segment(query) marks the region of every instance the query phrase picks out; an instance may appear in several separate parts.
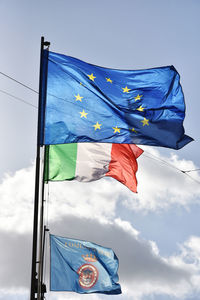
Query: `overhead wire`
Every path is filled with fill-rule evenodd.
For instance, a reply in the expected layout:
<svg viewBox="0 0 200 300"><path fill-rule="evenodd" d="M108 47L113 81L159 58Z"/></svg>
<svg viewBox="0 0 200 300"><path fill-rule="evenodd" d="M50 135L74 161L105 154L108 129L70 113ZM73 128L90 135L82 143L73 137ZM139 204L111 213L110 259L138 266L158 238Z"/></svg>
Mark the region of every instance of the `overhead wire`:
<svg viewBox="0 0 200 300"><path fill-rule="evenodd" d="M200 171L200 168L191 170L183 171L182 172L186 173L196 171Z"/></svg>
<svg viewBox="0 0 200 300"><path fill-rule="evenodd" d="M143 155L151 159L161 162L169 167L173 168L179 171L183 171L181 170L172 164L163 160L164 159L161 159L158 157L152 154L145 150L145 153ZM150 155L152 156L149 156L145 154L148 153Z"/></svg>
<svg viewBox="0 0 200 300"><path fill-rule="evenodd" d="M30 87L23 83L8 75L0 71L0 74L4 76L17 83L30 90L34 92L35 93L39 94L39 92Z"/></svg>
<svg viewBox="0 0 200 300"><path fill-rule="evenodd" d="M25 84L20 81L19 81L12 77L0 71L0 74L15 82L20 85L28 89L37 94L39 94L38 91L35 90L29 86ZM22 99L3 90L0 90L0 92L1 92L11 97L16 99L17 100L22 102L30 106L37 108L38 107L28 102L23 99Z"/></svg>
<svg viewBox="0 0 200 300"><path fill-rule="evenodd" d="M5 91L0 89L0 92L5 94L21 102L23 102L23 103L33 107L37 109L38 107L28 102L23 99L9 93Z"/></svg>
<svg viewBox="0 0 200 300"><path fill-rule="evenodd" d="M200 181L197 180L187 173L188 172L183 172L184 175L186 175L191 179L197 183L200 184Z"/></svg>
<svg viewBox="0 0 200 300"><path fill-rule="evenodd" d="M198 171L200 170L199 168L191 170L183 170L179 168L168 162L167 162L152 154L147 151L146 150L144 154L143 154L143 155L149 158L157 161L162 163L167 166L173 168L182 173L185 175L186 175L191 179L197 183L200 184L200 181L197 180L187 173L189 172ZM146 153L147 153L152 156L149 156L145 154Z"/></svg>

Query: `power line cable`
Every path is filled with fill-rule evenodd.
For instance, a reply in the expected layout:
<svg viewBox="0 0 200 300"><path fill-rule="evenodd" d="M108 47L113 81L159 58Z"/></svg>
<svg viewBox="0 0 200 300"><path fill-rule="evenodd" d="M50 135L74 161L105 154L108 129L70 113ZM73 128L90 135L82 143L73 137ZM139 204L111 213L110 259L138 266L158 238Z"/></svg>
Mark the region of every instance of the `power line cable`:
<svg viewBox="0 0 200 300"><path fill-rule="evenodd" d="M197 180L187 173L185 172L182 173L185 175L186 175L194 181L199 184L200 184L200 181Z"/></svg>
<svg viewBox="0 0 200 300"><path fill-rule="evenodd" d="M200 169L186 170L187 171L182 170L179 168L173 165L172 164L165 161L156 156L155 156L152 154L146 151L144 152L147 153L152 156L149 156L145 154L142 154L145 156L149 158L157 161L163 163L163 164L168 166L169 167L173 168L182 173L185 175L186 175L191 179L197 183L200 184L200 181L197 180L187 173L190 172L195 171L199 171Z"/></svg>
<svg viewBox="0 0 200 300"><path fill-rule="evenodd" d="M195 171L199 171L200 169L194 169L192 170L183 171L181 172L186 173Z"/></svg>
<svg viewBox="0 0 200 300"><path fill-rule="evenodd" d="M195 171L199 171L200 169L200 168L188 170L182 170L179 168L168 162L163 160L164 159L161 159L158 157L152 154L147 151L144 152L147 153L150 155L151 155L151 157L147 155L143 154L145 156L152 159L157 160L163 163L164 164L169 166L183 173L186 173Z"/></svg>
<svg viewBox="0 0 200 300"><path fill-rule="evenodd" d="M0 89L0 92L5 94L21 102L25 104L33 107L37 109L38 107L24 100L9 93Z"/></svg>
<svg viewBox="0 0 200 300"><path fill-rule="evenodd" d="M158 157L152 154L145 150L144 152L145 152L143 155L151 159L161 162L166 165L179 171L183 171L181 170L172 164L163 160L164 159L161 159ZM149 156L145 154L148 153L150 155L152 156Z"/></svg>
<svg viewBox="0 0 200 300"><path fill-rule="evenodd" d="M11 80L12 80L17 83L30 90L33 91L33 92L38 94L38 91L35 90L21 82L8 75L7 75L4 73L0 71L0 74L10 79Z"/></svg>

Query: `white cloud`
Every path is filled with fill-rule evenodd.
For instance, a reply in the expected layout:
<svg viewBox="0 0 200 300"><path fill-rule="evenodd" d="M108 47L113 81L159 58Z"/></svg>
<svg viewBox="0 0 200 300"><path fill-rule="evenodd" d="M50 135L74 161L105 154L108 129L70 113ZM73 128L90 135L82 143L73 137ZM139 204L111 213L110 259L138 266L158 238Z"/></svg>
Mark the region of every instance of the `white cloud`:
<svg viewBox="0 0 200 300"><path fill-rule="evenodd" d="M21 232L25 230L29 232L32 228L33 220L33 210L34 188L34 166L16 171L14 175L6 174L0 186L1 209L0 212L0 229L7 230L17 231Z"/></svg>
<svg viewBox="0 0 200 300"><path fill-rule="evenodd" d="M87 300L89 297L89 300L97 300L102 299L102 297L95 294L87 295L82 294L80 295L72 293L70 293L70 292L66 294L67 293L60 293L56 295L56 291L54 294L53 292L50 296L49 295L47 299L50 300L61 300L65 299L70 300Z"/></svg>
<svg viewBox="0 0 200 300"><path fill-rule="evenodd" d="M26 291L23 289L17 289L17 292L15 287L15 289L9 288L9 290L0 289L0 299L3 300L7 299L12 300L27 300L29 296L29 295L28 291Z"/></svg>
<svg viewBox="0 0 200 300"><path fill-rule="evenodd" d="M137 176L138 180L138 195L134 195L131 198L130 194L126 193L124 203L129 209L146 211L152 211L165 210L174 205L184 206L186 208L193 203L199 203L200 185L200 177L198 172L187 173L192 176L194 180L176 169L177 168L184 171L193 169L197 169L193 162L182 159L179 159L177 155L171 154L170 158L161 156L158 151L151 147L142 147L144 150L144 154L138 159L139 167ZM199 183L195 182L199 180Z"/></svg>
<svg viewBox="0 0 200 300"><path fill-rule="evenodd" d="M199 186L188 177L168 167L164 167L160 164L144 156L139 159L139 168L138 177L139 183L138 194L134 194L121 184L113 179L107 178L91 183L66 182L62 183L51 183L49 189L49 199L47 191L46 198L48 210L48 220L50 228L55 234L93 241L104 246L113 248L119 258L120 264L119 274L123 292L126 298L141 299L142 295L146 295L163 293L183 298L190 292L198 289L200 265L200 252L199 248L200 238L192 237L184 243L176 254L170 257L160 257L159 249L155 241L142 240L139 232L126 220L122 220L117 206L119 202L126 209L149 211L163 210L173 205L181 205L187 208L191 204L196 202L199 195ZM0 236L1 241L0 274L1 289L10 288L29 288L30 273L33 213L34 183L34 166L21 170L12 175L6 175L0 186L1 209ZM169 161L181 169L196 168L192 162L181 160L176 156L172 156ZM87 296L90 300L103 299L98 295ZM79 299L77 295L70 294L66 299ZM52 294L49 299L65 299L59 296ZM153 153L160 157L158 152Z"/></svg>
<svg viewBox="0 0 200 300"><path fill-rule="evenodd" d="M51 217L65 213L94 218L109 219L116 217L116 214L121 214L116 209L118 203L128 209L144 212L166 210L172 206L177 205L187 208L192 204L199 203L200 185L186 175L175 169L151 159L144 154L138 160L139 165L138 178L138 194L133 193L120 183L115 180L110 178L102 179L99 181L88 184L86 183L68 182L62 183L50 183L50 204L52 213ZM151 150L159 159L163 159L173 165L183 170L195 169L195 165L191 161L179 160L177 156L173 156L167 158L160 156L158 151ZM198 173L191 174L195 179L200 181Z"/></svg>
<svg viewBox="0 0 200 300"><path fill-rule="evenodd" d="M155 242L143 240L140 236L139 232L134 229L129 222L116 219L112 222L105 224L82 218L81 219L70 216L66 216L62 220L55 222L52 226L55 232L61 234L59 235L74 237L74 238L91 240L114 249L119 259L120 265L119 271L120 281L122 286L123 294L126 298L135 299L142 299L142 296L153 294L165 294L182 298L186 297L189 293L198 288L197 282L200 278L200 267L194 262L187 263L185 256L192 258L193 252L193 244L196 245L196 243L191 244L191 239L185 242L180 248L177 254L170 257L160 257L159 250ZM197 251L195 251L197 257L200 258ZM195 239L200 240L196 236Z"/></svg>
<svg viewBox="0 0 200 300"><path fill-rule="evenodd" d="M200 238L192 237L181 246L179 251L176 255L166 258L160 256L157 246L155 242L147 241L141 238L139 232L134 229L129 222L120 219L116 219L107 223L81 217L69 216L69 215L49 224L54 234L92 241L107 247L111 247L118 256L120 265L119 272L120 281L123 293L122 297L124 296L136 299L142 299L143 295L157 294L162 293L183 298L194 289L198 288L198 281L200 278L200 267L198 263L200 258L199 252ZM0 236L2 242L1 251L1 262L0 276L1 288L16 288L16 293L19 287L29 288L31 253L31 234L14 234L11 232L6 233L1 231ZM86 298L93 300L102 299L102 296L91 295ZM60 294L51 293L51 299L60 299ZM79 295L70 294L71 299L79 299ZM192 259L195 255L195 260L188 263L188 257ZM68 292L64 296L68 299ZM45 261L48 262L48 257ZM46 278L48 281L48 274Z"/></svg>
<svg viewBox="0 0 200 300"><path fill-rule="evenodd" d="M190 204L199 202L200 185L182 173L174 169L161 164L161 163L146 157L144 153L138 160L139 165L138 178L138 194L133 193L120 183L111 178L104 178L98 181L90 183L68 182L49 183L49 207L51 219L57 219L66 214L70 214L80 216L86 216L89 218L95 218L107 220L111 220L121 213L115 209L118 203L126 208L130 210L139 210L143 212L152 211L164 210L174 205L180 205L187 208ZM0 228L7 230L14 230L20 232L32 230L33 205L34 193L34 166L28 168L19 170L13 175L7 174L4 178L0 186L1 210L0 215L1 219ZM167 160L170 163L182 169L194 169L195 165L190 161L180 160L174 155L169 158L163 158L158 151L150 148L148 150L161 159ZM195 178L200 181L200 179L197 172L192 174Z"/></svg>
<svg viewBox="0 0 200 300"><path fill-rule="evenodd" d="M74 214L80 216L87 216L93 218L112 219L115 215L116 204L118 199L118 191L120 186L115 188L115 184L114 187L115 193L113 193L112 183L109 179L105 178L96 182L86 183L80 183L75 181L71 182L60 182L50 183L50 202L51 210L53 213L52 217L56 215L56 216L60 217L60 214Z"/></svg>

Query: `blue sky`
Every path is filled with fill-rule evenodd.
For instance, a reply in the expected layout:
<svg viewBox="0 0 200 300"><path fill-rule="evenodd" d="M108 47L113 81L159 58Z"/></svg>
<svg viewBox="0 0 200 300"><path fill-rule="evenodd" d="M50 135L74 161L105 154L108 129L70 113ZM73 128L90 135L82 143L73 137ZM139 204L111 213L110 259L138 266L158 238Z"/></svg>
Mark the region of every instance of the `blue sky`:
<svg viewBox="0 0 200 300"><path fill-rule="evenodd" d="M200 42L199 35L200 21L199 16L200 2L196 0L158 0L92 1L88 0L58 1L48 0L24 1L5 0L0 2L0 28L1 44L0 71L38 91L40 39L43 35L51 44L50 50L79 58L90 63L112 68L131 69L142 69L169 65L173 64L180 74L186 105L186 115L184 126L187 134L196 140L178 151L162 148L144 147L144 154L151 154L181 169L196 169L200 167L199 145L199 96ZM92 184L71 183L64 185L50 185L49 190L48 221L52 233L90 240L97 243L112 247L119 257L120 265L120 281L123 293L118 299L153 300L198 299L200 295L198 284L200 273L200 245L199 216L200 184L178 171L143 155L138 161L138 195L131 193L122 185L112 179L103 179ZM2 145L0 150L1 160L0 174L1 178L0 189L1 205L0 224L1 248L0 299L27 299L30 282L32 219L34 187L34 164L36 148L37 109L7 95L1 91L7 92L37 107L37 94L19 85L0 74L0 97L1 109L0 113L1 127L0 134ZM48 289L47 299L53 300L85 298L75 294L51 294ZM200 182L200 172L190 172L191 177ZM106 297L91 295L88 299L95 300L103 299ZM48 284L48 273L46 277Z"/></svg>

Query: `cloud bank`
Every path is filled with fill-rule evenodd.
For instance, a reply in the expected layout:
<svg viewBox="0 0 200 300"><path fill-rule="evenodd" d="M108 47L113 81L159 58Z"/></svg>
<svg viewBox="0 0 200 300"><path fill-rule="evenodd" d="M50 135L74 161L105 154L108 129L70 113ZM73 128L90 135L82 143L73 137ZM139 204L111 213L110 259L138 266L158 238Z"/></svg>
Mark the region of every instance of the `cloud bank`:
<svg viewBox="0 0 200 300"><path fill-rule="evenodd" d="M117 206L118 202L128 211L140 211L156 213L161 210L165 211L174 205L179 205L187 208L191 204L196 203L199 195L199 185L180 172L173 168L167 167L143 155L139 160L138 184L138 194L134 194L121 184L113 179L107 178L89 184L75 182L51 183L45 192L46 208L45 217L53 234L91 241L113 249L116 253L120 261L119 273L123 294L118 297L129 299L142 299L143 295L165 294L183 298L189 294L199 290L198 283L200 279L200 238L192 235L178 248L176 253L168 257L162 257L155 242L142 239L139 233L131 223L121 217ZM18 291L21 298L25 297L21 289L25 290L29 289L32 235L34 186L34 166L18 171L14 174L6 174L0 186L1 210L0 214L1 218L0 226L1 252L0 261L1 265L0 274L1 289L0 300L6 289ZM190 161L181 160L176 156L171 156L167 161L180 169L195 169L194 163ZM79 299L79 295L49 293L46 299ZM104 299L102 295L87 295L91 300ZM161 159L167 159L160 156L158 152L153 151ZM199 180L198 173L194 179ZM46 264L48 274L48 258ZM12 299L12 293L8 296Z"/></svg>

